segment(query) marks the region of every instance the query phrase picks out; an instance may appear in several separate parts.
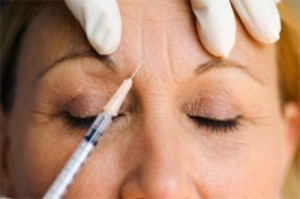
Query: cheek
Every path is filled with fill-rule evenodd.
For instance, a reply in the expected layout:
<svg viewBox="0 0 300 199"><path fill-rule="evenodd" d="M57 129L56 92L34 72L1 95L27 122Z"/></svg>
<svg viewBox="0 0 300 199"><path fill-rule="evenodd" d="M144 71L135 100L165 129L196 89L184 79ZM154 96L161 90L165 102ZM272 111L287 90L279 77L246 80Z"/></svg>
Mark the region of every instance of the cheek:
<svg viewBox="0 0 300 199"><path fill-rule="evenodd" d="M80 136L72 136L71 131L67 135L65 129L60 122L55 121L50 123L36 122L40 120L43 121L45 117L32 114L30 112L32 105L24 106L24 104L29 104L25 102L33 99L29 97L22 98L18 96L24 93L20 90L20 94L16 97L16 101L10 120L11 121L10 125L11 145L12 155L14 184L17 190L17 195L24 197L37 198L42 196L49 187L51 183L62 168L62 167L80 140Z"/></svg>
<svg viewBox="0 0 300 199"><path fill-rule="evenodd" d="M118 198L123 184L136 162L139 157L134 154L133 150L136 150L134 143L138 143L138 140L135 138L132 139L124 136L111 137L107 133L99 143L88 159L86 163L78 175L75 180L66 194L66 198Z"/></svg>
<svg viewBox="0 0 300 199"><path fill-rule="evenodd" d="M16 171L23 171L18 173L17 180L24 178L24 185L27 187L21 192L22 196L32 197L37 198L43 196L65 164L80 141L79 136L73 136L63 131L59 131L60 127L52 124L45 127L38 127L30 128L22 132L24 135L22 139L16 143L15 152L18 152L18 156L15 160L16 164ZM83 187L88 184L86 178L93 177L89 175L92 172L97 168L94 168L88 172L84 172L84 176L75 181L80 184L79 188ZM17 187L23 186L19 181ZM75 193L80 193L79 189Z"/></svg>
<svg viewBox="0 0 300 199"><path fill-rule="evenodd" d="M17 179L18 187L24 187L20 194L23 196L32 197L41 197L45 192L58 173L69 156L75 145L74 139L70 141L61 141L62 136L58 136L57 129L50 126L46 128L42 128L36 127L32 129L31 128L23 129L21 133L14 130L12 133L21 135L16 137L12 144L14 145L13 149L15 154L17 155L14 160L16 167ZM53 130L55 132L50 132ZM67 138L63 139L67 140Z"/></svg>
<svg viewBox="0 0 300 199"><path fill-rule="evenodd" d="M13 160L16 166L13 171L15 180L15 185L18 189L18 195L31 198L37 198L42 197L61 170L81 140L85 132L76 132L69 131L59 122L53 122L41 125L35 122L36 118L25 122L21 128L12 126L11 132L13 136L12 139ZM131 139L129 135L123 136L118 136L113 132L108 132L100 142L101 148L97 146L88 159L87 162L75 179L67 193L67 198L92 198L96 196L105 196L105 198L116 198L119 190L120 186L125 178L131 165L135 160L128 159L128 150L133 151L132 146L137 143L136 138ZM18 121L16 116L13 121Z"/></svg>
<svg viewBox="0 0 300 199"><path fill-rule="evenodd" d="M275 198L280 193L282 162L282 150L280 146L280 139L279 132L273 131L269 133L266 131L259 130L261 131L246 132L255 136L242 143L236 143L234 148L232 142L228 147L223 143L219 145L218 142L212 142L212 144L203 144L192 150L196 152L190 154L190 162L192 163L191 172L194 180L200 193L206 193L207 196L214 198L240 198L246 198L250 196L256 198ZM222 142L230 142L233 140L230 140L223 139Z"/></svg>

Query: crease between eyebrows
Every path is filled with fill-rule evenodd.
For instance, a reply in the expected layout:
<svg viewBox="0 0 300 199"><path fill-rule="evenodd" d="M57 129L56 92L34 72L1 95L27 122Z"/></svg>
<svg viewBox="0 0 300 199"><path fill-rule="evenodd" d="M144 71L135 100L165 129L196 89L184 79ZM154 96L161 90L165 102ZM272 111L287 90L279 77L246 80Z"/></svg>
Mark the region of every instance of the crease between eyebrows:
<svg viewBox="0 0 300 199"><path fill-rule="evenodd" d="M198 66L195 71L196 75L201 75L215 69L224 68L235 68L241 71L246 74L254 80L261 85L265 85L265 82L258 77L247 67L234 61L230 60L212 60Z"/></svg>

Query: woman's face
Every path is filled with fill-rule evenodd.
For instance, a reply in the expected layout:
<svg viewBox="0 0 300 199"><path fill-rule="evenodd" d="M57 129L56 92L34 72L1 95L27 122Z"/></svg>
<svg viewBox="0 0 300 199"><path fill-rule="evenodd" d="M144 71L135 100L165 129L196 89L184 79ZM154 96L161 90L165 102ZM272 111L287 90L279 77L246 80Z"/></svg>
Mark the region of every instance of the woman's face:
<svg viewBox="0 0 300 199"><path fill-rule="evenodd" d="M17 66L17 83L14 107L5 124L9 138L9 154L10 176L16 194L25 197L42 197L85 134L93 119L125 78L129 77L142 59L144 63L134 80L133 87L126 99L117 118L101 140L65 196L72 198L114 198L118 197L185 198L273 198L278 195L286 172L289 166L292 152L289 146L288 131L281 115L276 68L275 45L261 45L250 38L238 21L237 42L228 60L217 59L209 55L200 44L196 33L193 16L188 1L133 1L119 0L123 24L123 29L121 45L115 53L109 56L98 56L88 43L81 29L64 6L58 3L50 4L30 23L23 40Z"/></svg>

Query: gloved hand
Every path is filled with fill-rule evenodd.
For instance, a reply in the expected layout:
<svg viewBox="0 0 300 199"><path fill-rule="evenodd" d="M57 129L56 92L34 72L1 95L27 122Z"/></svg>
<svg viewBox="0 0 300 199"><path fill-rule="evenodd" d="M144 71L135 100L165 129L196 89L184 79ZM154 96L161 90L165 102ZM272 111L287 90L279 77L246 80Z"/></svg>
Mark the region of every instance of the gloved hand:
<svg viewBox="0 0 300 199"><path fill-rule="evenodd" d="M235 38L236 28L234 14L231 4L233 6L247 30L254 39L263 43L274 43L279 39L279 35L281 28L280 17L276 5L281 0L191 0L193 10L197 19L197 24L198 34L205 48L211 53L216 56L227 57L229 54L235 43Z"/></svg>
<svg viewBox="0 0 300 199"><path fill-rule="evenodd" d="M65 0L65 2L75 17L80 23L85 31L88 39L90 43L100 55L105 55L113 53L119 45L121 39L121 35L122 27L121 18L118 6L116 0Z"/></svg>
<svg viewBox="0 0 300 199"><path fill-rule="evenodd" d="M204 46L209 52L218 57L227 57L234 45L236 29L234 14L231 4L233 5L249 33L257 40L264 43L274 43L279 39L279 35L281 28L279 14L276 5L280 0L191 0L192 7L197 19L197 24L198 34ZM65 0L66 4L83 27L92 46L96 49L98 53L103 55L112 53L119 45L121 37L121 18L116 0Z"/></svg>

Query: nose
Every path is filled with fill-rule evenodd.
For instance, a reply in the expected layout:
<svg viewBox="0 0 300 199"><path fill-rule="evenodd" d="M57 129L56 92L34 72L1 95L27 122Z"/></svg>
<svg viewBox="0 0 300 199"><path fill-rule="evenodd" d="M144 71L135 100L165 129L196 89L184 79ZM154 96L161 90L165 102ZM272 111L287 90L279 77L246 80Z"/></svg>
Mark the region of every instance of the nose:
<svg viewBox="0 0 300 199"><path fill-rule="evenodd" d="M142 157L144 157L127 178L122 188L122 197L127 198L199 198L196 191L196 188L190 178L188 168L189 165L187 155L185 154L183 142L181 138L180 130L176 125L174 113L168 113L168 109L166 104L163 112L161 109L156 111L152 109L152 110L144 114L142 125L142 150Z"/></svg>

